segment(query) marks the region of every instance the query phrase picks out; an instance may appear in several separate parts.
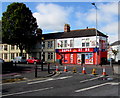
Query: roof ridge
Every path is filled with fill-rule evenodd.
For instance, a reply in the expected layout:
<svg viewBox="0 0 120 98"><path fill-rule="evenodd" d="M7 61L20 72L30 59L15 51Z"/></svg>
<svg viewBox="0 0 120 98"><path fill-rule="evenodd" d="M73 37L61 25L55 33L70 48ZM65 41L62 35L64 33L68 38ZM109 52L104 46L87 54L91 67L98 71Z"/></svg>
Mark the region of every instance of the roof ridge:
<svg viewBox="0 0 120 98"><path fill-rule="evenodd" d="M76 31L87 30L95 30L95 28L88 28L84 29L80 29L74 30L70 30L70 33L72 31Z"/></svg>

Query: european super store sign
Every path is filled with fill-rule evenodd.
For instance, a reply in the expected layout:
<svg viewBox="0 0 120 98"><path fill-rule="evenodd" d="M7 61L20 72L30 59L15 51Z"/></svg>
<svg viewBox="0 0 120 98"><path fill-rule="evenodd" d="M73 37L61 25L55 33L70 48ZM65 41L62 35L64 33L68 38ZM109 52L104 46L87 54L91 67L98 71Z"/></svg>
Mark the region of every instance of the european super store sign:
<svg viewBox="0 0 120 98"><path fill-rule="evenodd" d="M96 49L94 48L75 48L77 49L73 48L75 49L56 49L56 53L63 52L95 52Z"/></svg>

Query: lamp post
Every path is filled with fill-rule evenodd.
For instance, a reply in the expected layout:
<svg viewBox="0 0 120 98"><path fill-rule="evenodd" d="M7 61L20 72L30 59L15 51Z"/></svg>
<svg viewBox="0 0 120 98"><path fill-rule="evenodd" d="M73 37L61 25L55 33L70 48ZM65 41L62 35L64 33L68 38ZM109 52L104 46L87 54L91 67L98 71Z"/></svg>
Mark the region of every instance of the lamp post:
<svg viewBox="0 0 120 98"><path fill-rule="evenodd" d="M43 43L44 37L42 37L41 40L41 46L42 44L41 50L42 48L41 53L41 61L42 59L41 65L41 69L43 72Z"/></svg>
<svg viewBox="0 0 120 98"><path fill-rule="evenodd" d="M96 7L95 3L90 3L95 7L96 11L96 50L95 48L96 52L96 57L97 55L96 60L96 67L98 65L98 61L97 50L98 52L97 45L97 5Z"/></svg>

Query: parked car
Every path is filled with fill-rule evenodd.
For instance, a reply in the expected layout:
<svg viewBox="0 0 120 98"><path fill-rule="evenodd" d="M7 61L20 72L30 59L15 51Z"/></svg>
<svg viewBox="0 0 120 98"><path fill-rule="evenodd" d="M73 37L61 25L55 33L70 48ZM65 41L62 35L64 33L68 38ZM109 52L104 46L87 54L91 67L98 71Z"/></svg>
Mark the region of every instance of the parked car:
<svg viewBox="0 0 120 98"><path fill-rule="evenodd" d="M14 63L26 63L26 57L20 56L19 57L15 57L12 61Z"/></svg>
<svg viewBox="0 0 120 98"><path fill-rule="evenodd" d="M3 65L4 61L4 60L0 58L0 65L2 63Z"/></svg>
<svg viewBox="0 0 120 98"><path fill-rule="evenodd" d="M37 63L41 63L41 60L35 57L28 57L30 58L26 60L28 65L30 63L36 64Z"/></svg>

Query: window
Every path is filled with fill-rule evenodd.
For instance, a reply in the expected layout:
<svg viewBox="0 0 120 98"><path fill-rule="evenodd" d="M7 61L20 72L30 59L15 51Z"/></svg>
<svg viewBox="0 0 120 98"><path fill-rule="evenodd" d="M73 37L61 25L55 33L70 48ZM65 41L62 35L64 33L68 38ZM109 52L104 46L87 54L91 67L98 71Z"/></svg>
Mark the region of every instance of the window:
<svg viewBox="0 0 120 98"><path fill-rule="evenodd" d="M45 61L45 52L43 52L42 58L43 56L43 61ZM42 59L41 58L41 60L42 60Z"/></svg>
<svg viewBox="0 0 120 98"><path fill-rule="evenodd" d="M11 49L12 50L14 50L14 46L12 44Z"/></svg>
<svg viewBox="0 0 120 98"><path fill-rule="evenodd" d="M82 43L82 47L85 47L85 43Z"/></svg>
<svg viewBox="0 0 120 98"><path fill-rule="evenodd" d="M63 47L63 41L61 41L61 47Z"/></svg>
<svg viewBox="0 0 120 98"><path fill-rule="evenodd" d="M43 49L45 49L45 42L43 42Z"/></svg>
<svg viewBox="0 0 120 98"><path fill-rule="evenodd" d="M87 48L89 46L89 42L87 42L86 44Z"/></svg>
<svg viewBox="0 0 120 98"><path fill-rule="evenodd" d="M73 47L73 40L70 40L70 47Z"/></svg>
<svg viewBox="0 0 120 98"><path fill-rule="evenodd" d="M20 56L19 55L19 53L16 53L16 57Z"/></svg>
<svg viewBox="0 0 120 98"><path fill-rule="evenodd" d="M8 51L7 50L7 45L4 45L4 50Z"/></svg>
<svg viewBox="0 0 120 98"><path fill-rule="evenodd" d="M48 52L48 58L49 60L53 59L53 53L52 52Z"/></svg>
<svg viewBox="0 0 120 98"><path fill-rule="evenodd" d="M52 41L48 41L48 48L52 48L53 46L53 42Z"/></svg>
<svg viewBox="0 0 120 98"><path fill-rule="evenodd" d="M18 48L20 47L16 46L16 50L20 49Z"/></svg>
<svg viewBox="0 0 120 98"><path fill-rule="evenodd" d="M26 53L23 53L23 57L26 57Z"/></svg>
<svg viewBox="0 0 120 98"><path fill-rule="evenodd" d="M4 59L7 59L7 53L4 54Z"/></svg>
<svg viewBox="0 0 120 98"><path fill-rule="evenodd" d="M67 40L65 40L64 43L64 47L67 47Z"/></svg>
<svg viewBox="0 0 120 98"><path fill-rule="evenodd" d="M14 59L14 53L11 53L11 59Z"/></svg>

